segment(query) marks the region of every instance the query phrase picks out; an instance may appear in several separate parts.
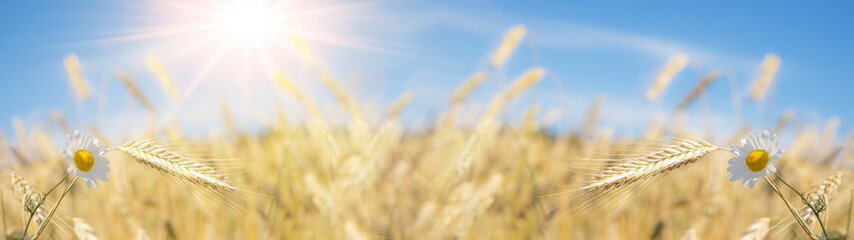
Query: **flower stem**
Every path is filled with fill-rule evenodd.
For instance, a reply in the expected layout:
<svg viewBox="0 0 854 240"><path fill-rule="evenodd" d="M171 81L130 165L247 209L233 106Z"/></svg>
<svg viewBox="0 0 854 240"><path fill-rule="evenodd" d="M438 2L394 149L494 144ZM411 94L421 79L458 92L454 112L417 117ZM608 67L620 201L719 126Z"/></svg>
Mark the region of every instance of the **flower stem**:
<svg viewBox="0 0 854 240"><path fill-rule="evenodd" d="M44 229L51 219L58 207L60 203L74 184L79 178L80 177L75 177L68 185L60 197L56 202L51 210L43 222L42 222L37 231L31 239L35 240L39 238L40 235Z"/></svg>
<svg viewBox="0 0 854 240"><path fill-rule="evenodd" d="M819 213L810 207L813 211L817 221L818 221L821 227L825 237L829 237L828 236L825 224L823 222L820 217ZM828 213L825 213L825 217L827 214Z"/></svg>
<svg viewBox="0 0 854 240"><path fill-rule="evenodd" d="M775 172L775 176L783 183L787 186L793 191L797 194L798 194L804 204L812 211L815 218L819 223L823 232L825 237L829 236L828 235L826 228L826 227L819 214L820 212L815 209L813 205L809 203L811 202L804 196L804 193L798 191L784 180L779 174Z"/></svg>
<svg viewBox="0 0 854 240"><path fill-rule="evenodd" d="M850 230L849 232L851 221L852 207L854 207L854 189L852 189L850 190L851 194L851 198L849 200L849 207L847 215L846 231L845 238L846 240L848 239L850 235Z"/></svg>
<svg viewBox="0 0 854 240"><path fill-rule="evenodd" d="M779 174L779 173L774 172L776 173L774 173L777 178L778 179L798 195L802 195L802 193L797 190L789 184L783 179L782 178Z"/></svg>
<svg viewBox="0 0 854 240"><path fill-rule="evenodd" d="M47 192L46 192L45 196L49 195L52 191L56 188L68 177L70 173L66 173L62 179Z"/></svg>
<svg viewBox="0 0 854 240"><path fill-rule="evenodd" d="M66 180L70 173L66 173L62 179L58 182L43 195L35 209L38 209L44 204L47 197L56 188L65 180ZM35 211L33 211L28 218L23 231L22 239L25 238L28 231L29 226L32 221L32 220L35 215Z"/></svg>
<svg viewBox="0 0 854 240"><path fill-rule="evenodd" d="M777 185L766 176L764 178L772 187L778 195L784 202L791 213L796 219L801 227L808 233L810 238L814 240L818 239L812 231L806 225L791 205L790 203L781 192L778 188Z"/></svg>
<svg viewBox="0 0 854 240"><path fill-rule="evenodd" d="M3 231L3 233L5 233L7 229L5 214L5 200L4 200L2 191L0 191L0 217L2 217Z"/></svg>

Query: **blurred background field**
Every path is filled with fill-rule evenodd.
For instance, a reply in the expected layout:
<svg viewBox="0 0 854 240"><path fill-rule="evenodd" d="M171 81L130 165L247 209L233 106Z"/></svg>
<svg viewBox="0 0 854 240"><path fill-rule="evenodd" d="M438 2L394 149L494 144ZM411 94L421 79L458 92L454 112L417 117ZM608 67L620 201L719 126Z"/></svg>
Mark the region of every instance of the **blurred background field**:
<svg viewBox="0 0 854 240"><path fill-rule="evenodd" d="M846 173L854 156L854 132L850 120L852 34L844 25L851 21L850 6L742 3L692 4L613 4L480 2L347 2L331 1L145 1L130 3L0 3L0 56L3 92L0 96L0 161L4 174L12 171L43 191L60 179L70 163L57 152L68 132L85 129L113 148L133 139L154 139L175 151L199 159L209 159L241 189L236 198L220 200L168 178L116 152L109 153L111 179L97 188L73 187L45 235L53 239L75 238L75 218L81 218L102 239L730 239L743 237L753 224L768 219L766 239L804 239L774 191L765 183L748 190L727 179L726 162L731 155L720 151L647 185L610 196L626 202L602 201L591 214L575 210L571 200L592 173L614 163L589 159L626 159L680 139L702 139L722 147L734 144L754 130L768 129L779 134L786 153L775 165L784 177L801 190L812 190L839 171ZM852 195L848 174L829 199L828 230L845 235ZM10 182L2 181L3 228L7 234L23 229L21 204Z"/></svg>

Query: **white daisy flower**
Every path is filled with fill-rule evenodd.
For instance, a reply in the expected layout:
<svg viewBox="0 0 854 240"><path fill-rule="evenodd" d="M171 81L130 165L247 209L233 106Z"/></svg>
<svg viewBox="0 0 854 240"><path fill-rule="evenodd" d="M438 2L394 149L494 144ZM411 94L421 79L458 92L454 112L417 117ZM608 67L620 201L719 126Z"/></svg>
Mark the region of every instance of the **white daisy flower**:
<svg viewBox="0 0 854 240"><path fill-rule="evenodd" d="M68 173L72 173L84 179L88 187L94 186L97 188L97 180L108 181L110 168L108 167L109 161L103 156L106 152L106 145L98 146L98 139L96 139L90 134L84 131L75 130L73 134L66 135L66 147L60 150L64 158L68 159L73 164L67 169Z"/></svg>
<svg viewBox="0 0 854 240"><path fill-rule="evenodd" d="M735 155L729 162L728 172L730 181L735 181L742 178L742 188L748 186L753 187L757 179L776 172L776 168L771 163L780 158L785 149L779 147L778 139L776 134L771 134L766 130L762 132L755 131L746 138L741 140L742 147L733 143L731 152Z"/></svg>

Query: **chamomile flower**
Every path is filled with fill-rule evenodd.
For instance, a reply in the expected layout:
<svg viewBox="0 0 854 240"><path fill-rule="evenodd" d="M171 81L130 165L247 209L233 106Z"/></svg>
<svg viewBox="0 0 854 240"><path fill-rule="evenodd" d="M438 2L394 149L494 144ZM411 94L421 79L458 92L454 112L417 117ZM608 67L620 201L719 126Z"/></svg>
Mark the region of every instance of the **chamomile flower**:
<svg viewBox="0 0 854 240"><path fill-rule="evenodd" d="M85 180L87 187L95 186L97 188L97 180L108 181L110 168L108 167L109 161L103 156L106 152L106 145L98 146L98 140L88 133L84 131L75 130L73 133L66 136L66 147L60 150L64 158L68 159L71 163L67 171Z"/></svg>
<svg viewBox="0 0 854 240"><path fill-rule="evenodd" d="M734 181L742 179L742 188L748 186L753 187L757 179L777 171L772 162L780 158L785 150L779 147L778 139L776 134L771 134L766 130L761 132L755 131L746 138L741 140L741 147L733 143L731 152L736 156L728 161L729 165L727 169L729 173L729 180Z"/></svg>

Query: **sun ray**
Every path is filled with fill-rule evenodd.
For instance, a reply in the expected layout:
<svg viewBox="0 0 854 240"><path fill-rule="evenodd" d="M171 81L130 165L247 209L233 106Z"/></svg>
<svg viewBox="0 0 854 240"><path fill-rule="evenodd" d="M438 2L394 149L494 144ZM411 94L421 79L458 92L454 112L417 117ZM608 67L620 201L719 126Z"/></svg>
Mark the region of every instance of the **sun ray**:
<svg viewBox="0 0 854 240"><path fill-rule="evenodd" d="M157 4L161 4L165 7L170 8L181 11L185 11L185 13L195 13L211 17L216 16L219 14L214 8L202 8L194 4L188 4L188 2L174 1L158 1ZM224 7L222 2L212 1L210 2L214 4L220 8Z"/></svg>
<svg viewBox="0 0 854 240"><path fill-rule="evenodd" d="M374 40L366 38L354 36L348 36L345 38L336 35L317 32L307 32L300 35L308 40L315 42L344 48L375 52L388 54L405 56L410 54L393 48L383 47L379 45L393 45L391 44L386 44L379 40Z"/></svg>
<svg viewBox="0 0 854 240"><path fill-rule="evenodd" d="M225 37L225 33L221 33L216 35L211 36L204 39L198 43L190 46L190 47L185 49L177 54L170 57L163 61L167 64L171 62L176 61L186 56L219 39Z"/></svg>
<svg viewBox="0 0 854 240"><path fill-rule="evenodd" d="M71 44L87 45L91 45L130 41L152 39L163 38L188 34L196 32L200 32L217 28L217 24L195 24L197 25L181 26L160 26L155 28L136 30L131 32L138 32L136 33L127 34L111 37L89 40L73 43Z"/></svg>
<svg viewBox="0 0 854 240"><path fill-rule="evenodd" d="M186 108L187 100L200 85L219 84L228 71L235 74L230 80L245 104L252 104L253 96L249 94L259 86L255 72L266 72L299 57L299 45L287 38L296 34L303 38L304 48L312 50L314 61L325 63L324 68L332 68L327 61L334 58L323 54L346 54L346 50L366 51L415 58L419 57L399 50L401 46L379 39L372 39L357 33L348 33L343 27L354 23L345 19L363 20L375 17L370 8L380 2L318 4L313 2L277 1L264 0L206 1L199 2L155 0L150 8L153 15L136 15L128 18L145 23L138 27L124 28L105 37L71 44L116 44L145 42L146 54L153 54L162 57L164 66L174 69L196 69L188 73L176 72L176 76L190 76L181 82L181 77L176 77L176 83L183 89L180 98L161 109L168 109L157 124L169 122L182 108ZM296 71L314 71L313 67L309 66ZM134 69L133 65L121 67Z"/></svg>
<svg viewBox="0 0 854 240"><path fill-rule="evenodd" d="M211 70L217 64L224 54L235 40L236 38L232 37L227 40L225 45L219 48L212 58L205 64L193 80L184 93L182 93L181 98L173 107L169 112L165 114L162 123L169 122L174 114L186 100L195 90L204 79Z"/></svg>
<svg viewBox="0 0 854 240"><path fill-rule="evenodd" d="M331 6L308 10L297 12L293 14L294 18L309 17L314 15L324 17L329 15L324 14L336 13L337 11L357 9L358 8L364 8L369 7L375 5L380 2L364 2L362 3L356 3L333 5Z"/></svg>
<svg viewBox="0 0 854 240"><path fill-rule="evenodd" d="M274 65L272 59L269 55L267 50L264 44L261 43L262 40L257 39L253 39L254 43L253 45L257 54L258 54L264 67L264 72L268 72L274 68Z"/></svg>

